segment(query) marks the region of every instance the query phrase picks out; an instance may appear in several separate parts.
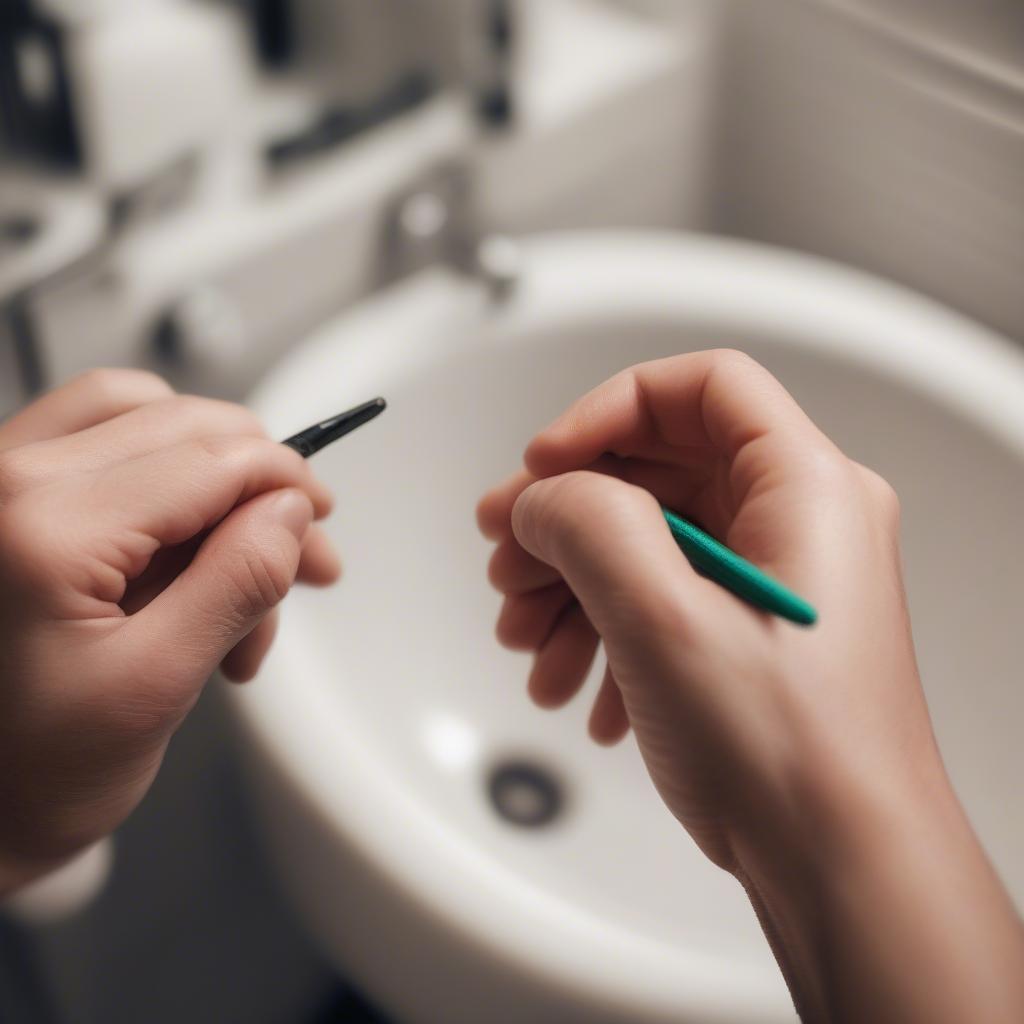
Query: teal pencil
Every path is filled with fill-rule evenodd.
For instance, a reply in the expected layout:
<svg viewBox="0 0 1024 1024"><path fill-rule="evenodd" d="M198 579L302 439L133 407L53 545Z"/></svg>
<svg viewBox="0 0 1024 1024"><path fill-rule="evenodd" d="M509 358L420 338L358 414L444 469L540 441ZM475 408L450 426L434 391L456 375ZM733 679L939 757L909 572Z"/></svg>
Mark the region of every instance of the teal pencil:
<svg viewBox="0 0 1024 1024"><path fill-rule="evenodd" d="M817 612L808 602L690 522L669 509L662 507L663 514L676 543L695 568L742 599L763 610L804 626L813 625L817 620Z"/></svg>

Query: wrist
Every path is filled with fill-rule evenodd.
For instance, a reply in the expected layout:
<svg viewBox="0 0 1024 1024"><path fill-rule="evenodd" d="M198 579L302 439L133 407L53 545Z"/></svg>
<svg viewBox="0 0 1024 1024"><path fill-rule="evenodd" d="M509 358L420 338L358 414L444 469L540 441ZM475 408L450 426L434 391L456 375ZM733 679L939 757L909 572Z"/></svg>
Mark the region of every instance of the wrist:
<svg viewBox="0 0 1024 1024"><path fill-rule="evenodd" d="M822 770L804 776L774 808L735 840L736 875L749 893L804 1020L953 1021L968 1019L981 1006L989 1009L973 1019L1016 1020L1024 1007L1024 984L1006 984L1024 950L1024 933L1012 903L971 829L936 753L933 761L923 755L907 772L879 771L846 776Z"/></svg>

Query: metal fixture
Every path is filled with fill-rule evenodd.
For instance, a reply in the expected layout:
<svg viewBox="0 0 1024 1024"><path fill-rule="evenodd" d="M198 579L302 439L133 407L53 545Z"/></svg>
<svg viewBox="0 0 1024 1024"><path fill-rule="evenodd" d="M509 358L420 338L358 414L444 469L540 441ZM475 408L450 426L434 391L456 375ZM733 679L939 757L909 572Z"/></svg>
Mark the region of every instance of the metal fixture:
<svg viewBox="0 0 1024 1024"><path fill-rule="evenodd" d="M425 177L397 195L385 211L379 272L381 284L387 284L432 265L446 265L483 283L493 301L503 300L511 293L520 274L521 265L518 247L510 237L482 233L475 211L471 173L464 161L453 161L434 167Z"/></svg>
<svg viewBox="0 0 1024 1024"><path fill-rule="evenodd" d="M0 273L0 321L12 343L24 395L30 398L51 384L37 341L33 308L42 295L104 263L124 235L184 200L195 176L195 160L188 156L130 190L123 190L104 200L56 181L37 183L32 175L5 175L2 182L22 203L8 211L0 210L0 255L5 259Z"/></svg>
<svg viewBox="0 0 1024 1024"><path fill-rule="evenodd" d="M171 306L154 329L153 346L162 368L173 371L205 369L224 376L246 356L247 332L243 317L237 306L223 290L209 285L200 285L190 290Z"/></svg>
<svg viewBox="0 0 1024 1024"><path fill-rule="evenodd" d="M496 765L491 771L487 779L487 793L492 808L501 819L511 824L525 828L539 828L553 824L564 810L565 800L563 790L555 775L548 768L526 759L513 759Z"/></svg>
<svg viewBox="0 0 1024 1024"><path fill-rule="evenodd" d="M6 202L0 208L0 337L5 336L12 348L23 395L29 398L47 385L46 374L36 341L32 306L43 291L66 280L106 253L111 237L100 204L81 190L70 188L56 181L39 183L35 175L9 173L0 177L0 193Z"/></svg>

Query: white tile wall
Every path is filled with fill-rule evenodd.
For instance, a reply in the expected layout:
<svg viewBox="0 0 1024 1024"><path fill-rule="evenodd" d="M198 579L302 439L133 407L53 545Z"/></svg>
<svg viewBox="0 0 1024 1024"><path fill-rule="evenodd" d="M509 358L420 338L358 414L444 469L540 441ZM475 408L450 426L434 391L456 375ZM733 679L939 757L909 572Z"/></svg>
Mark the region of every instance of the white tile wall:
<svg viewBox="0 0 1024 1024"><path fill-rule="evenodd" d="M908 0L894 0L888 5L900 16L882 20L887 32L858 15L884 11L883 0L733 0L726 30L725 87L716 162L715 224L724 231L803 249L848 262L919 289L1016 338L1024 337L1024 82L1000 48L1000 60L986 60L984 31L958 37L955 57L947 51L953 37L936 18L916 34L911 17L921 6ZM986 0L974 13L1003 6Z"/></svg>

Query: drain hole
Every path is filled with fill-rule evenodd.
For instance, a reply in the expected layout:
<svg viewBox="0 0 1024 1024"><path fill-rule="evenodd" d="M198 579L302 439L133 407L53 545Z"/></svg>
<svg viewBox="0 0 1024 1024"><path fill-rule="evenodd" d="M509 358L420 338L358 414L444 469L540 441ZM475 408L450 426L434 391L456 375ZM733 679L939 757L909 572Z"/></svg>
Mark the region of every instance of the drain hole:
<svg viewBox="0 0 1024 1024"><path fill-rule="evenodd" d="M493 768L488 778L487 787L491 805L500 818L516 826L533 828L545 826L553 822L564 809L564 797L561 786L553 774L546 768L525 760L516 760L502 763Z"/></svg>

